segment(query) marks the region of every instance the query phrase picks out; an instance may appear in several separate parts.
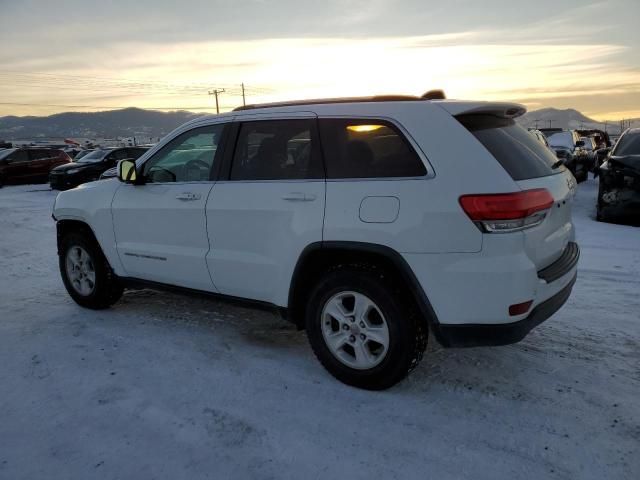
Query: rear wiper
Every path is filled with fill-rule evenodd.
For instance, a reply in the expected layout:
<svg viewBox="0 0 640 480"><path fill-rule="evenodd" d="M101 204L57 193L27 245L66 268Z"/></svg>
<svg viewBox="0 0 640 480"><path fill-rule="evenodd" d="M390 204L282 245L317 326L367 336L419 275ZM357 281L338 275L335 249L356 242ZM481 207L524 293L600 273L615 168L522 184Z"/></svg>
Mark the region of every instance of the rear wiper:
<svg viewBox="0 0 640 480"><path fill-rule="evenodd" d="M563 160L557 160L551 167L552 169L556 169L563 165L564 164Z"/></svg>

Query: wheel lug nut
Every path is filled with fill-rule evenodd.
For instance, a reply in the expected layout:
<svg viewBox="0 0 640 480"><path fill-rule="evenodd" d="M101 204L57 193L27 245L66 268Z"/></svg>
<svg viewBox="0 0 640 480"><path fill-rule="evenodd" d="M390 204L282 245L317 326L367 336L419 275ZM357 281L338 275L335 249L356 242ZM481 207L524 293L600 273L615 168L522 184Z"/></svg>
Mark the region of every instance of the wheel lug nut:
<svg viewBox="0 0 640 480"><path fill-rule="evenodd" d="M365 325L363 321L362 320L359 324L361 328L365 328Z"/></svg>
<svg viewBox="0 0 640 480"><path fill-rule="evenodd" d="M352 334L349 338L349 340L351 343L355 342L355 336L353 335Z"/></svg>
<svg viewBox="0 0 640 480"><path fill-rule="evenodd" d="M350 320L352 323L355 322L355 318L353 317L351 317Z"/></svg>
<svg viewBox="0 0 640 480"><path fill-rule="evenodd" d="M345 324L343 324L343 330L348 330L350 329L349 325Z"/></svg>
<svg viewBox="0 0 640 480"><path fill-rule="evenodd" d="M360 338L361 340L365 340L366 338L367 337L363 334L360 334Z"/></svg>

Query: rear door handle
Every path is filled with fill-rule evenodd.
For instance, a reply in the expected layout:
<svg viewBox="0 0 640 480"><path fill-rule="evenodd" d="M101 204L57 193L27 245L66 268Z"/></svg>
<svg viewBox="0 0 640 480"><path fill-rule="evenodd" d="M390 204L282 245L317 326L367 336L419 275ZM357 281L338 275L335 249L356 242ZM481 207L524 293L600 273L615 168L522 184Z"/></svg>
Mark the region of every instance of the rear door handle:
<svg viewBox="0 0 640 480"><path fill-rule="evenodd" d="M290 192L282 196L283 199L289 201L312 201L316 199L316 195L312 194L306 194L302 192Z"/></svg>
<svg viewBox="0 0 640 480"><path fill-rule="evenodd" d="M182 201L191 201L198 200L202 197L200 196L202 195L194 193L190 192L184 192L179 194L175 196L175 198Z"/></svg>

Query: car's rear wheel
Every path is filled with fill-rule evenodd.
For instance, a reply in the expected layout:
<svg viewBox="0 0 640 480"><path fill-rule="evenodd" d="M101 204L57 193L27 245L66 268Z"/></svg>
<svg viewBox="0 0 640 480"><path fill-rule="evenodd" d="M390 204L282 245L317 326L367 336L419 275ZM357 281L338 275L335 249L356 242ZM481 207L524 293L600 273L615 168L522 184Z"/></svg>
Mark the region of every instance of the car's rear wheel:
<svg viewBox="0 0 640 480"><path fill-rule="evenodd" d="M314 352L324 367L336 378L347 384L362 388L376 390L389 388L404 378L421 360L427 341L427 330L408 297L401 292L397 283L392 283L382 271L357 267L343 267L328 273L320 280L311 295L306 317L307 334Z"/></svg>
<svg viewBox="0 0 640 480"><path fill-rule="evenodd" d="M107 308L117 301L122 295L123 289L112 271L97 242L84 233L69 233L62 239L59 260L59 265L64 285L67 291L76 303L84 307L94 309L102 309Z"/></svg>

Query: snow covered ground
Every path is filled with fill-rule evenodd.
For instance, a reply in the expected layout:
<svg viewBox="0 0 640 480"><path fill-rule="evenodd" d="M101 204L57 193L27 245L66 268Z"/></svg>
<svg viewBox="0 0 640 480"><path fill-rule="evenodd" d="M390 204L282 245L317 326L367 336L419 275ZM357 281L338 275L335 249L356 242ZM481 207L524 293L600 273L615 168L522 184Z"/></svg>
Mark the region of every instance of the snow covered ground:
<svg viewBox="0 0 640 480"><path fill-rule="evenodd" d="M597 223L593 218L597 183L592 180L579 186L575 217L582 253L578 283L564 308L519 344L507 347L445 350L432 343L422 364L409 379L387 392L363 392L338 383L323 370L308 348L304 334L272 314L205 299L148 291L129 292L113 309L96 313L76 306L64 291L57 269L54 224L49 215L55 194L42 185L0 188L0 479L156 478L357 479L429 478L442 479L640 479L640 228Z"/></svg>

